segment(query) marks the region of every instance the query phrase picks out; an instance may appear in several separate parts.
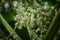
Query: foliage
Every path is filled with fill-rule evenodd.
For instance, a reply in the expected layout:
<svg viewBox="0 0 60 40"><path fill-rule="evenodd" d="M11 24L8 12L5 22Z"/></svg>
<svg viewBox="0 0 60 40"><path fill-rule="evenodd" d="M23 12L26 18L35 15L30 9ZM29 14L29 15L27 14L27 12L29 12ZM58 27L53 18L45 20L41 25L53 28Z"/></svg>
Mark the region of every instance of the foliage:
<svg viewBox="0 0 60 40"><path fill-rule="evenodd" d="M6 37L7 40L11 40L9 39L14 40L22 40L20 39L25 40L53 40L53 37L55 39L58 40L56 39L59 37L57 37L57 33L55 32L57 32L60 25L59 26L59 22L60 18L59 20L60 15L60 13L59 15L60 10L57 11L58 8L59 10L58 3L56 0L52 3L52 1L38 0L19 0L17 1L13 0L15 1L11 1L3 0L4 1L1 0L0 7L0 24L2 24L0 28L1 28L0 32L2 33L0 33L1 39L5 40ZM5 33L9 34L8 35L4 35L3 31L4 33L4 30L6 30ZM55 38L54 37L56 36L57 38ZM2 28L3 26L3 30Z"/></svg>

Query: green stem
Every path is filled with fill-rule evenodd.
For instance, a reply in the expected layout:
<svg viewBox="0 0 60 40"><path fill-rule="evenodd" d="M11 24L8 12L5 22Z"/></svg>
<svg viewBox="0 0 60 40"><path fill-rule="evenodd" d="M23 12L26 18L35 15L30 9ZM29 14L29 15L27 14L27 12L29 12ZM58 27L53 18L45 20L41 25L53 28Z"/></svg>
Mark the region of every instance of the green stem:
<svg viewBox="0 0 60 40"><path fill-rule="evenodd" d="M53 40L54 37L59 28L60 24L60 12L59 14L60 10L58 13L57 12L51 23L48 29L48 31L47 31L44 39L47 40Z"/></svg>
<svg viewBox="0 0 60 40"><path fill-rule="evenodd" d="M6 29L9 33L12 33L12 36L17 35L17 39L16 37L17 40L21 40L21 39L17 34L11 27L6 21L3 17L1 13L0 15L0 19Z"/></svg>

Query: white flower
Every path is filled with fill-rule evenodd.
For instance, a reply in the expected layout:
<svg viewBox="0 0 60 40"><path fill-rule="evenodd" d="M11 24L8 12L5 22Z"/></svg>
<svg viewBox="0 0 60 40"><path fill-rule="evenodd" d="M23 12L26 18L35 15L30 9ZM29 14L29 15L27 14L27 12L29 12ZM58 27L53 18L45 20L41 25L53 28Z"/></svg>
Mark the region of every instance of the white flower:
<svg viewBox="0 0 60 40"><path fill-rule="evenodd" d="M19 25L17 24L19 23L15 23L15 26Z"/></svg>
<svg viewBox="0 0 60 40"><path fill-rule="evenodd" d="M16 7L17 7L18 3L17 1L13 1L13 6Z"/></svg>
<svg viewBox="0 0 60 40"><path fill-rule="evenodd" d="M48 8L48 2L45 2L43 8L43 9L47 10Z"/></svg>
<svg viewBox="0 0 60 40"><path fill-rule="evenodd" d="M20 23L21 24L25 21L21 20Z"/></svg>
<svg viewBox="0 0 60 40"><path fill-rule="evenodd" d="M22 25L21 23L18 27L18 29L22 29Z"/></svg>
<svg viewBox="0 0 60 40"><path fill-rule="evenodd" d="M49 23L49 21L47 21L47 17L45 16L45 14L48 14L46 12L43 12L41 9L43 8L40 8L40 7L36 8L34 7L35 9L33 9L34 8L29 6L26 10L26 7L22 5L23 3L21 3L18 5L18 8L16 10L18 16L14 19L15 20L17 19L18 21L16 23L18 23L18 26L17 27L18 29L22 29L23 27L29 27L29 29L28 30L30 30L31 35L35 36L34 35L36 36L35 34L39 31L41 32L41 37L43 35L43 32L45 32L46 29L44 29L45 28L47 27L46 24L48 24ZM45 3L44 8L46 9L47 8L47 5L48 3L47 2ZM36 25L39 27L37 29L34 28ZM35 30L35 32L33 33L33 30ZM35 5L35 6L38 6L38 5ZM43 22L42 20L44 20ZM44 24L44 23L46 23ZM17 25L17 24L15 26ZM35 24L37 24L35 25ZM41 29L41 28L43 28ZM37 32L35 33L35 32ZM44 29L44 30L43 29ZM33 38L34 38L34 37ZM35 40L35 39L34 39Z"/></svg>
<svg viewBox="0 0 60 40"><path fill-rule="evenodd" d="M9 4L7 1L4 6L6 10L7 9L8 9L10 5Z"/></svg>
<svg viewBox="0 0 60 40"><path fill-rule="evenodd" d="M18 20L18 16L17 14L14 18L14 21L17 21Z"/></svg>
<svg viewBox="0 0 60 40"><path fill-rule="evenodd" d="M16 39L17 37L17 35L14 35L13 38Z"/></svg>

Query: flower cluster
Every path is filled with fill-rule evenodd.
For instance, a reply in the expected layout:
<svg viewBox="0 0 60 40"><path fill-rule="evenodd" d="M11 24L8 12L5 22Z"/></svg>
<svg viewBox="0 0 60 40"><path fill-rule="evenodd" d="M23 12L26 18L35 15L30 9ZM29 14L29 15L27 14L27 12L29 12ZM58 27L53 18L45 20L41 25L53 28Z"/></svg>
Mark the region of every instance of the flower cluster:
<svg viewBox="0 0 60 40"><path fill-rule="evenodd" d="M23 2L18 3L18 6L16 10L17 15L14 17L15 22L16 20L15 27L14 29L18 28L19 30L23 28L24 27L26 27L28 31L30 36L32 39L33 40L38 40L42 37L43 37L45 33L47 30L47 28L50 23L51 16L52 14L51 15L51 10L50 10L46 12L44 11L43 6L42 6L35 1L33 1L33 3L30 7L28 2L28 5L29 6L24 6L27 5L27 4L21 3ZM39 35L38 36L38 34L39 34Z"/></svg>

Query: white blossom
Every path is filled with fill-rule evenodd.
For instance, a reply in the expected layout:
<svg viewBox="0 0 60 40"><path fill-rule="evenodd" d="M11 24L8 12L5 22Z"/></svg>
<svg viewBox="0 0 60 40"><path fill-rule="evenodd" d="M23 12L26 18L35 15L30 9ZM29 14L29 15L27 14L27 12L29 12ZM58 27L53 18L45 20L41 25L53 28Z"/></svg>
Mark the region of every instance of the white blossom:
<svg viewBox="0 0 60 40"><path fill-rule="evenodd" d="M50 23L48 20L47 22L48 18L44 15L47 15L47 13L41 10L44 8L40 7L34 9L32 8L35 6L39 6L39 5L37 2L36 5L31 5L34 6L32 7L30 6L29 5L26 9L26 6L21 5L24 3L19 3L18 8L17 6L16 12L18 16L15 16L17 17L13 20L19 20L15 22L19 24L17 27L19 30L23 28L24 27L26 27L29 31L29 32L31 35L32 36L33 35L32 39L33 37L33 40L35 40L37 38L38 40L37 36L38 38L37 33L38 31L42 34L38 36L41 36L39 38L43 36L43 32L44 32L48 29L46 29L47 26L45 25ZM44 9L48 8L47 7L47 3L48 5L47 1L44 6L45 8ZM34 28L37 24L37 28L36 29ZM16 23L15 26L17 25ZM33 32L34 30L34 34ZM41 5L40 4L40 6L41 6ZM44 25L44 23L45 23L45 24ZM30 29L28 29L28 28L29 28ZM45 30L43 30L43 29L44 29ZM34 35L35 34L37 35ZM38 5L37 5L37 4L38 4Z"/></svg>
<svg viewBox="0 0 60 40"><path fill-rule="evenodd" d="M4 5L5 9L8 9L10 5L9 4L7 1Z"/></svg>
<svg viewBox="0 0 60 40"><path fill-rule="evenodd" d="M18 6L18 2L17 1L13 1L13 6L16 7Z"/></svg>

